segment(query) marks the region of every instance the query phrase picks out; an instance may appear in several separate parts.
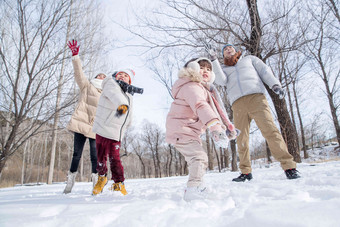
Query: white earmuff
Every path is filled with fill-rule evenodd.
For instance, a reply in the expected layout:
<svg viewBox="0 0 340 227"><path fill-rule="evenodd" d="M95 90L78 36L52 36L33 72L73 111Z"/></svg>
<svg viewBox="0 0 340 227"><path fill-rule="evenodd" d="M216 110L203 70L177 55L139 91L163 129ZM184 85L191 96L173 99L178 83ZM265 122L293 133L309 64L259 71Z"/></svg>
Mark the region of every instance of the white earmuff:
<svg viewBox="0 0 340 227"><path fill-rule="evenodd" d="M194 61L190 62L189 62L187 66L187 68L190 68L196 72L198 72L199 74L200 70L200 64L199 66L198 62Z"/></svg>

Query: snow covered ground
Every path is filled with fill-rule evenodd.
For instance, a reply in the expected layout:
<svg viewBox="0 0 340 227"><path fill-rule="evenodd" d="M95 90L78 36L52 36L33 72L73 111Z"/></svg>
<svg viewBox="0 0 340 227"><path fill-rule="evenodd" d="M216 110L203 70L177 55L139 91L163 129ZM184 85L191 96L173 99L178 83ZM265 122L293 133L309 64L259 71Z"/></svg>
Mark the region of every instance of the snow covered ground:
<svg viewBox="0 0 340 227"><path fill-rule="evenodd" d="M255 227L273 226L278 227L340 227L340 161L330 161L328 162L304 163L298 164L298 169L303 177L296 180L287 180L278 163L271 164L269 168L261 167L255 167L253 171L254 180L243 183L232 182L231 179L238 176L238 172L208 173L205 178L205 182L214 190L214 198L208 200L185 202L182 198L187 176L156 179L140 179L126 180L125 184L129 194L125 197L118 192L108 191L109 182L100 196L91 196L92 183L76 183L71 194L65 195L61 194L66 184L59 184L35 186L24 186L0 189L0 226L35 226L93 226L97 227L104 226L155 226L159 227L176 226L195 226L244 227L248 226Z"/></svg>

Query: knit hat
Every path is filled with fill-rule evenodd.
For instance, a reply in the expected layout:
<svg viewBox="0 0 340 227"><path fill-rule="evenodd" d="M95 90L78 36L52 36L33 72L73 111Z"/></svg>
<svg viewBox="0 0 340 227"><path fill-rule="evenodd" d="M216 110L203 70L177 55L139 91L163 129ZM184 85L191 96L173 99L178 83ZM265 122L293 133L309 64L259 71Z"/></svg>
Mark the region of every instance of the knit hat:
<svg viewBox="0 0 340 227"><path fill-rule="evenodd" d="M232 46L235 50L237 53L237 50L233 44L227 44L223 46L222 51L222 55L224 58L224 49L229 46Z"/></svg>
<svg viewBox="0 0 340 227"><path fill-rule="evenodd" d="M122 69L124 70L119 70L114 74L115 78L119 73L123 72L127 74L128 74L130 79L129 80L129 84L131 84L133 79L134 79L135 73L132 69Z"/></svg>

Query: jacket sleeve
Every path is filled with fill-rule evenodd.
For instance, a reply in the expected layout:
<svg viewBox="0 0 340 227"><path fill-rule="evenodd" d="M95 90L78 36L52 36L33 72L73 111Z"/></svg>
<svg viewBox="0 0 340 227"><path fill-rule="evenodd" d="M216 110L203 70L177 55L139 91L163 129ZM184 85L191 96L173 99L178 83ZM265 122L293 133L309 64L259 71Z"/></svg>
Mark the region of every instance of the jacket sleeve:
<svg viewBox="0 0 340 227"><path fill-rule="evenodd" d="M127 105L130 109L130 105L128 96L123 93L118 83L113 80L112 77L106 77L103 82L102 85L102 95L108 98L112 103L116 103L118 105L116 106L123 105Z"/></svg>
<svg viewBox="0 0 340 227"><path fill-rule="evenodd" d="M89 81L85 76L83 71L81 61L78 55L72 57L72 61L74 70L74 74L75 80L80 89L81 90L82 90L89 85L90 82Z"/></svg>
<svg viewBox="0 0 340 227"><path fill-rule="evenodd" d="M273 85L277 84L281 86L280 82L279 81L274 75L272 72L271 68L265 64L262 60L254 56L250 56L252 60L252 63L255 69L263 82L266 83L271 89L273 86Z"/></svg>
<svg viewBox="0 0 340 227"><path fill-rule="evenodd" d="M222 86L225 86L227 82L227 78L223 71L219 62L217 58L216 60L213 61L212 64L213 71L215 75L215 83Z"/></svg>
<svg viewBox="0 0 340 227"><path fill-rule="evenodd" d="M217 114L215 113L209 104L206 99L206 92L204 88L200 86L195 82L191 82L193 83L189 83L181 89L183 93L182 94L184 98L184 99L188 104L192 110L199 118L205 126L206 125L211 121L218 118Z"/></svg>

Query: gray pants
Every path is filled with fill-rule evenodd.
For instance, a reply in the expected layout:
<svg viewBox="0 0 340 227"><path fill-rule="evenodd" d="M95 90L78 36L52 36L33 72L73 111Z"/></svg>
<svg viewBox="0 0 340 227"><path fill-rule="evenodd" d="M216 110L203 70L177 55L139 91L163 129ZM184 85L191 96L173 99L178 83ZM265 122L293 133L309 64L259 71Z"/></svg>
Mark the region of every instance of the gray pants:
<svg viewBox="0 0 340 227"><path fill-rule="evenodd" d="M180 143L175 144L175 148L185 157L185 161L187 162L189 171L189 178L187 183L187 187L194 187L199 186L202 182L203 177L206 172L206 169L208 165L208 158L206 153L201 145L198 141L189 141L191 142L183 143L178 144Z"/></svg>

